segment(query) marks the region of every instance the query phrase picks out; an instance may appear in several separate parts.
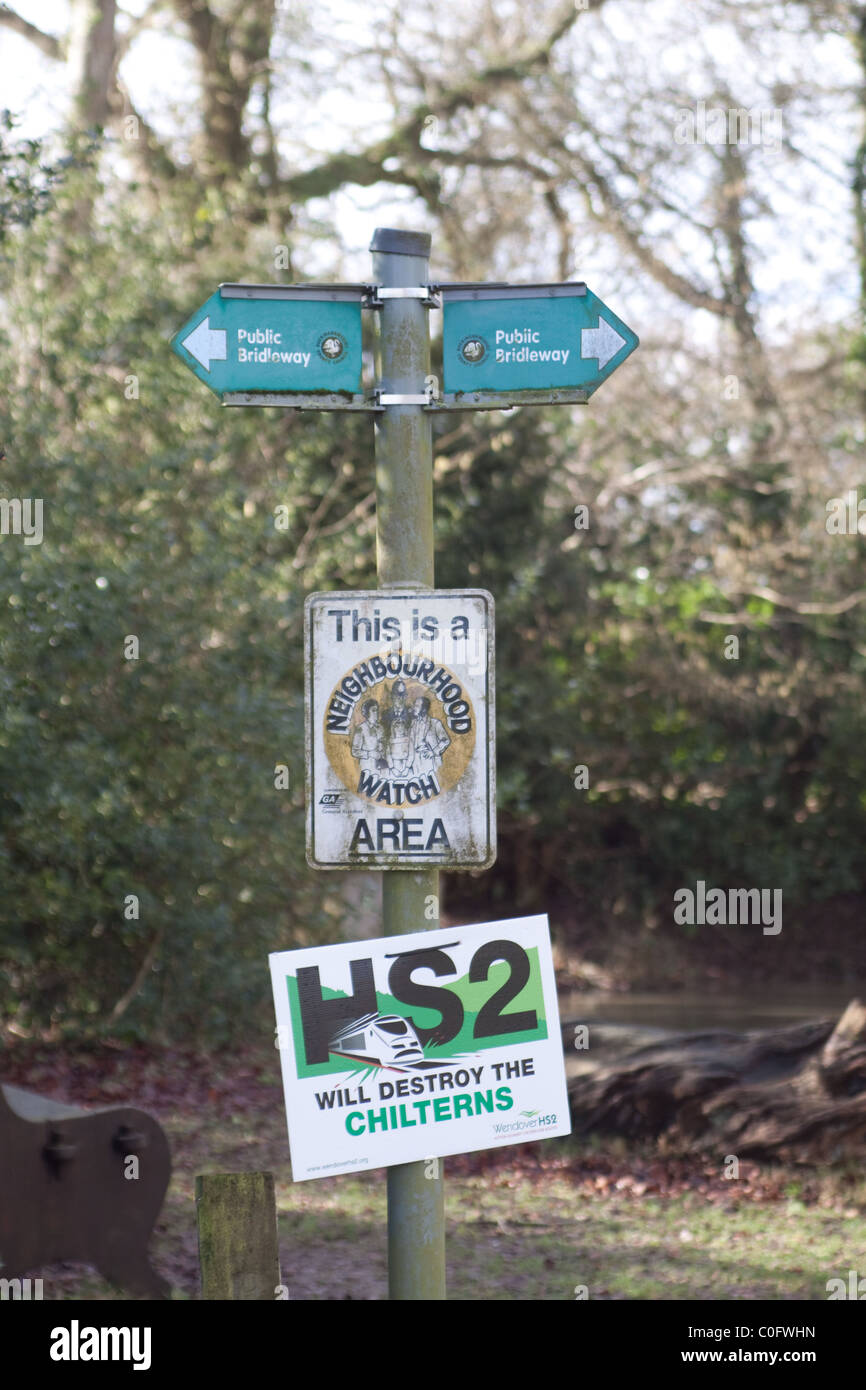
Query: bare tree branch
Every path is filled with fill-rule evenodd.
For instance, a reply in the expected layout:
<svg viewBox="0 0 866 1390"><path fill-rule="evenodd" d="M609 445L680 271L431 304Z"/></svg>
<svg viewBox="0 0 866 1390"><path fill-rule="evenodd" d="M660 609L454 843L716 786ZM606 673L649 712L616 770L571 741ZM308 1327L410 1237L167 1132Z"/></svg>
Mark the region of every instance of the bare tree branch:
<svg viewBox="0 0 866 1390"><path fill-rule="evenodd" d="M116 1022L125 1012L143 986L152 967L165 935L165 926L159 926L146 951L139 968L131 984L115 1003L108 1016L109 1022Z"/></svg>
<svg viewBox="0 0 866 1390"><path fill-rule="evenodd" d="M788 610L787 614L770 617L769 622L774 625L784 622L800 622L805 618L817 616L838 616L851 610L866 598L866 590L858 591L834 602L822 603L800 602L787 598L768 587L745 591L776 606ZM699 621L713 624L747 626L765 626L769 620L764 616L747 611L715 612L704 610L697 615Z"/></svg>
<svg viewBox="0 0 866 1390"><path fill-rule="evenodd" d="M65 43L56 37L43 31L3 3L0 7L0 24L25 37L49 57L55 60L62 60L65 55Z"/></svg>
<svg viewBox="0 0 866 1390"><path fill-rule="evenodd" d="M787 598L770 588L761 588L748 591L756 597L763 599L779 607L786 608L798 614L812 616L837 616L849 611L866 598L866 590L856 591L837 601L828 603L803 603Z"/></svg>
<svg viewBox="0 0 866 1390"><path fill-rule="evenodd" d="M293 197L300 200L328 195L347 183L369 186L383 179L417 187L417 173L384 170L385 161L406 156L410 150L415 157L435 157L435 152L425 150L419 145L425 119L432 114L442 119L484 103L495 88L522 81L548 65L555 45L573 26L582 11L570 2L546 37L530 48L521 56L493 63L420 105L387 136L355 154L343 152L329 158L314 168L288 177L284 185ZM198 8L200 0L183 0L184 6ZM588 8L599 9L604 0L590 0Z"/></svg>

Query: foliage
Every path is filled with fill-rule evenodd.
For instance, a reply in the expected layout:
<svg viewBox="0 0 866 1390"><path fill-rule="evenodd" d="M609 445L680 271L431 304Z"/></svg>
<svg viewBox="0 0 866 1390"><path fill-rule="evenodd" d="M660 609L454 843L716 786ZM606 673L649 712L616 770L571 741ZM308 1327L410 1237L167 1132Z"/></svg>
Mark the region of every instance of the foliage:
<svg viewBox="0 0 866 1390"><path fill-rule="evenodd" d="M641 332L643 346L586 407L436 416L437 584L490 588L497 602L499 864L487 875L453 877L446 890L454 911L487 914L558 907L564 936L576 915L625 930L671 911L671 890L696 881L783 888L787 903L861 891L866 751L862 689L866 653L860 536L827 532L826 501L857 488L864 440L862 325L846 313L862 260L862 207L832 216L850 243L847 273L825 272L834 293L779 335L765 249L789 238L785 197L792 187L824 236L810 107L862 115L862 72L837 58L849 26L798 11L783 32L769 3L733 14L720 0L658 13L654 44L671 62L647 59L645 41L605 22L618 0L564 13L552 1L502 22L495 9L446 5L436 26L403 11L368 41L322 12L252 0L235 26L217 4L150 6L123 44L170 14L195 72L183 120L139 118L118 76L107 25L89 31L90 59L69 74L71 116L57 134L60 156L0 125L0 424L4 496L44 500L44 543L0 535L0 1016L14 1027L233 1037L267 1004L266 951L353 933L340 877L309 872L304 861L301 617L305 592L375 582L372 430L366 417L223 410L168 352L168 337L219 281L348 277L335 227L353 187L410 198L405 221L434 228L434 275L454 278L575 278L576 247L591 257L593 286ZM739 77L791 123L775 164L756 141L680 143L671 134L682 93L673 58L716 24L726 25L737 61L702 59L694 79L737 108ZM301 133L328 117L336 84L354 96L379 95L386 133L367 138L362 114L344 150L315 154ZM1 8L0 18L62 65L74 49ZM840 65L832 95L816 79L815 45ZM771 74L780 64L801 83L803 103L777 91ZM290 789L274 786L276 765L290 767ZM575 527L575 506L589 506L589 530Z"/></svg>
<svg viewBox="0 0 866 1390"><path fill-rule="evenodd" d="M245 412L223 413L188 383L167 350L167 337L186 312L165 276L174 228L143 225L124 209L105 206L99 231L69 245L77 274L45 273L55 227L44 217L27 242L25 254L41 268L30 278L22 255L9 272L6 324L0 351L5 496L44 499L44 542L34 546L11 534L0 543L2 711L0 716L3 1014L21 1024L105 1023L153 949L155 956L126 1022L154 1031L230 1033L266 995L266 951L306 939L316 929L319 896L304 867L300 624L302 597L291 569L292 549L272 518L289 476L302 517L304 472L331 469L330 441L305 420L272 419L265 430ZM290 767L290 789L275 788L276 765ZM12 342L32 343L34 328L41 351L16 353ZM130 635L139 638L139 659L124 657ZM55 217L69 216L69 202L61 196ZM125 900L138 896L138 917Z"/></svg>
<svg viewBox="0 0 866 1390"><path fill-rule="evenodd" d="M17 121L12 112L0 109L0 246L4 243L12 228L27 228L50 207L56 192L72 170L91 168L100 144L97 134L84 132L76 135L69 143L65 154L45 162L45 142L33 138L16 140L12 138Z"/></svg>

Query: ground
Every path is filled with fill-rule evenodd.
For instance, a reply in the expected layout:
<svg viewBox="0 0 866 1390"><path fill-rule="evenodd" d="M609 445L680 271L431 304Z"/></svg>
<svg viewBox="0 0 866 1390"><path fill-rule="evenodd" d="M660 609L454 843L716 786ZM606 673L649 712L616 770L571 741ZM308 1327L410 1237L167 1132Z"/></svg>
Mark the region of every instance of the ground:
<svg viewBox="0 0 866 1390"><path fill-rule="evenodd" d="M448 1290L454 1300L782 1299L825 1300L828 1280L863 1267L866 1179L856 1165L814 1169L741 1164L738 1179L724 1177L724 1156L670 1155L653 1148L627 1149L621 1142L562 1139L445 1160ZM385 1172L292 1183L277 1054L269 1045L250 1046L242 1055L120 1047L44 1047L22 1042L4 1050L2 1080L86 1106L130 1102L157 1115L170 1138L175 1172L151 1248L154 1265L173 1285L175 1299L199 1296L193 1182L197 1173L268 1169L275 1174L283 1281L291 1299L376 1300L386 1297ZM41 1271L46 1299L126 1297L83 1266L64 1265Z"/></svg>

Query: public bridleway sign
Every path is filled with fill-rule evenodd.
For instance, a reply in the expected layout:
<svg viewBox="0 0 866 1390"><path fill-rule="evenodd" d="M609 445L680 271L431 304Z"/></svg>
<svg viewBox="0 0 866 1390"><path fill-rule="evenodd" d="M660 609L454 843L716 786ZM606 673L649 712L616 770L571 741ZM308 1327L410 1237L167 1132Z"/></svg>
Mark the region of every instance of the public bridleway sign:
<svg viewBox="0 0 866 1390"><path fill-rule="evenodd" d="M515 404L585 402L638 345L638 337L581 282L549 285L444 285L437 287L443 303L443 408L500 407L509 401Z"/></svg>
<svg viewBox="0 0 866 1390"><path fill-rule="evenodd" d="M361 382L362 354L361 306L367 289L360 285L315 285L299 286L223 284L185 323L171 341L174 352L227 405L291 404L306 408L334 409L364 406Z"/></svg>
<svg viewBox="0 0 866 1390"><path fill-rule="evenodd" d="M382 410L382 395L365 393L362 382L362 310L381 309L383 295L416 293L443 310L443 390L425 399L429 410L507 408L513 405L584 403L639 345L637 335L582 282L550 284L448 284L391 289L361 284L323 285L223 284L182 326L170 343L177 356L228 406L280 406L325 410Z"/></svg>
<svg viewBox="0 0 866 1390"><path fill-rule="evenodd" d="M495 860L495 810L493 597L484 590L388 591L313 593L305 605L307 854L309 865L322 869L482 868Z"/></svg>
<svg viewBox="0 0 866 1390"><path fill-rule="evenodd" d="M271 954L270 960L294 1180L299 1181L553 1137L571 1132L563 1053L547 916L536 916Z"/></svg>

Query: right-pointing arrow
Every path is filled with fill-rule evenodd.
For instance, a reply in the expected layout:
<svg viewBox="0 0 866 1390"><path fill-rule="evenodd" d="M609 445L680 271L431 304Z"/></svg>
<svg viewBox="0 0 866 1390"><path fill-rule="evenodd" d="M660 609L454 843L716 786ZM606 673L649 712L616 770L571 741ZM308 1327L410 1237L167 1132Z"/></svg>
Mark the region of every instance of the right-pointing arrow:
<svg viewBox="0 0 866 1390"><path fill-rule="evenodd" d="M225 330L211 330L207 315L182 342L182 346L203 366L206 371L210 371L211 360L226 360L227 354L226 340L227 335Z"/></svg>
<svg viewBox="0 0 866 1390"><path fill-rule="evenodd" d="M600 372L626 343L626 339L622 337L612 325L600 314L598 328L585 328L581 330L581 358L597 358Z"/></svg>

